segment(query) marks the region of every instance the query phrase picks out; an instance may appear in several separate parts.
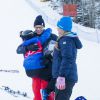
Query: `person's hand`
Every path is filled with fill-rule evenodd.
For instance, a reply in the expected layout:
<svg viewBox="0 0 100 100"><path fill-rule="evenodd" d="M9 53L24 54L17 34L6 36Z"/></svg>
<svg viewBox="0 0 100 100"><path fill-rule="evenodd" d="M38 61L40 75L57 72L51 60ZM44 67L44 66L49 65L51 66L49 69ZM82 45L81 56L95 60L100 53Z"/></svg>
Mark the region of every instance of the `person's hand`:
<svg viewBox="0 0 100 100"><path fill-rule="evenodd" d="M33 51L37 51L39 48L37 44L31 44L25 47L27 48L25 49Z"/></svg>
<svg viewBox="0 0 100 100"><path fill-rule="evenodd" d="M65 77L58 77L56 81L56 85L57 89L62 90L64 90L66 87L65 81Z"/></svg>

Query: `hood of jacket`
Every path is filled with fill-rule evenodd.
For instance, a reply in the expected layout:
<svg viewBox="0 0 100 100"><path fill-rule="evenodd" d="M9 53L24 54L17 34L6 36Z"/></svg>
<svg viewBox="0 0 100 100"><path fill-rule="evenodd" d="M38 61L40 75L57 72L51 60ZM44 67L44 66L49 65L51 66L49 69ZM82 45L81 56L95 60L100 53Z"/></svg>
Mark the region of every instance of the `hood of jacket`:
<svg viewBox="0 0 100 100"><path fill-rule="evenodd" d="M78 36L77 33L71 32L66 33L64 36L67 36L73 39L73 43L74 42L77 49L81 49L82 48L82 44L81 41L80 41Z"/></svg>

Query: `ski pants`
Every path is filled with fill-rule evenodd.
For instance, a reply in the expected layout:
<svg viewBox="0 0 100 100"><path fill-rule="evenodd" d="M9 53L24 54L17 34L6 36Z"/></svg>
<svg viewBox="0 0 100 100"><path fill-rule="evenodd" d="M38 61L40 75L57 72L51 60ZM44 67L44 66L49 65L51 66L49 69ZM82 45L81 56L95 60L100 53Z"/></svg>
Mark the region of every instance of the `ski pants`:
<svg viewBox="0 0 100 100"><path fill-rule="evenodd" d="M43 97L41 95L41 91L39 90L45 90L46 86L47 88L48 82L42 79L38 78L32 78L32 88L34 95L34 99L32 100L43 100ZM45 91L43 91L44 96L45 95ZM46 95L47 97L47 94Z"/></svg>

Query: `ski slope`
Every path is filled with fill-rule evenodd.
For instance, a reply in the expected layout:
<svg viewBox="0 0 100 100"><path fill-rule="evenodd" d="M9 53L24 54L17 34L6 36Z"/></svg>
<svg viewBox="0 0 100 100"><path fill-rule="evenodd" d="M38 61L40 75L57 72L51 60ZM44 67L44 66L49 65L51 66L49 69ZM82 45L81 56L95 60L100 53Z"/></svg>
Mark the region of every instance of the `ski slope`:
<svg viewBox="0 0 100 100"><path fill-rule="evenodd" d="M16 53L16 49L18 45L22 42L20 38L19 37L19 31L27 29L31 29L34 30L33 27L33 23L36 16L40 13L31 7L29 5L26 1L27 0L2 0L0 4L0 29L0 75L0 99L3 100L8 100L6 99L13 100L32 100L33 96L32 90L31 87L31 78L28 78L25 74L25 72L23 66L22 67L23 61L23 56L21 55L17 55ZM90 41L86 40L87 37L79 34L81 40L83 44L83 48L78 52L78 60L77 58L78 69L79 81L74 88L71 100L73 100L77 97L81 95L86 97L87 99L88 100L100 100L100 94L99 96L100 90L100 77L99 79L100 73L100 60L99 62L100 56L100 44L97 43L99 42L94 42L94 38ZM45 26L50 27L53 29L53 33L57 34L57 32L55 26L52 26L49 22L45 24L47 25ZM88 29L79 25L78 24L78 28L84 30L81 34L87 34L84 31L88 30ZM52 13L52 18L56 16L57 18L61 17L54 12L50 12ZM33 1L37 8L37 2L40 2L37 0L38 1L34 0ZM50 9L46 5L45 8L49 13ZM94 34L94 30L89 28L89 31L93 32ZM17 72L9 72L12 70L17 70ZM24 93L27 93L27 96L23 96ZM42 5L40 6L39 4L40 8L41 9L42 9ZM77 27L73 30L78 30ZM97 29L98 33L100 32ZM87 33L88 35L86 36L89 36L89 34ZM55 16L53 15L56 14ZM6 88L9 87L8 89Z"/></svg>

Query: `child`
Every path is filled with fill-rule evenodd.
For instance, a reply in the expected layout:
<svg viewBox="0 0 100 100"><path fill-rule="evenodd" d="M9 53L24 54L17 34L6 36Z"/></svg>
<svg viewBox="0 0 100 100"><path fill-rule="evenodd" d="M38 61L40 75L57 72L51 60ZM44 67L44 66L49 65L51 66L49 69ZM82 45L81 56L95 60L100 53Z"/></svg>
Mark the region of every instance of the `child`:
<svg viewBox="0 0 100 100"><path fill-rule="evenodd" d="M65 16L61 18L57 23L57 27L58 27L57 29L59 36L57 43L54 50L53 56L52 73L53 77L56 81L55 86L55 100L70 100L70 97L72 93L73 88L75 84L78 80L77 69L76 59L77 55L77 49L81 49L82 47L81 41L79 39L76 33L71 32L72 26L72 21L71 17L65 17Z"/></svg>
<svg viewBox="0 0 100 100"><path fill-rule="evenodd" d="M39 75L41 75L41 71L44 70L45 66L41 63L43 62L41 58L43 57L42 49L43 51L42 45L38 38L37 37L33 37L33 35L34 33L28 30L27 30L23 32L22 32L21 36L23 36L23 40L24 40L22 44L18 47L17 52L18 53L21 51L23 51L24 55L24 60L23 65L25 69L27 76L32 77L32 79L34 82L32 86L33 88L35 98L33 98L37 100L38 97L38 100L41 100L40 88L41 89L47 88L46 87L48 83L47 81L41 79L42 76ZM51 33L50 31L52 30L48 29L47 29L44 34L42 34L41 37L39 37L41 41L42 37L45 37L45 40L48 39ZM30 50L29 49L28 51L29 47L28 45L32 45L36 47L37 45L37 49L35 48L32 49L35 51ZM23 48L24 48L24 50L20 50ZM28 34L30 35L32 36L28 36ZM46 38L45 35L44 35L45 33L46 34ZM24 47L27 46L27 48ZM26 38L25 36L26 34ZM38 84L38 88L37 86ZM28 41L29 40L31 41Z"/></svg>

